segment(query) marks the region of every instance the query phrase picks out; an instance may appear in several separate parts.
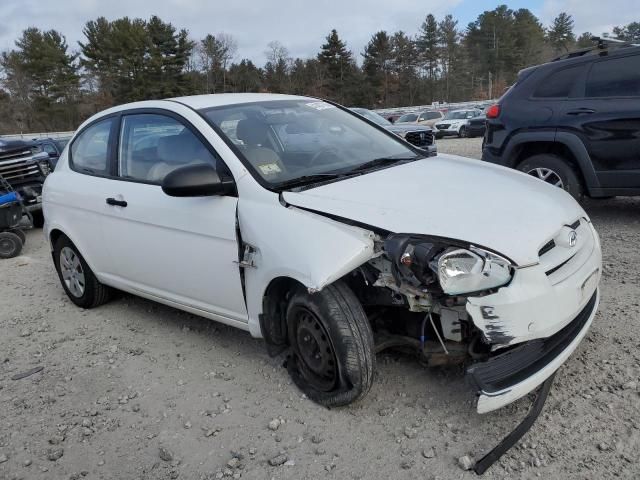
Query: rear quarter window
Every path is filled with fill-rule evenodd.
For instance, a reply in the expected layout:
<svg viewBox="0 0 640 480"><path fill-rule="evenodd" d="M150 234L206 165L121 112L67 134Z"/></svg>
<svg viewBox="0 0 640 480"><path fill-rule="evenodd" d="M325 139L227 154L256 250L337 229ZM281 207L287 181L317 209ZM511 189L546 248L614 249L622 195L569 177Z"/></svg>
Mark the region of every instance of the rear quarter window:
<svg viewBox="0 0 640 480"><path fill-rule="evenodd" d="M565 98L570 96L576 86L584 67L582 64L574 67L565 68L554 72L543 78L535 89L533 96L536 98Z"/></svg>
<svg viewBox="0 0 640 480"><path fill-rule="evenodd" d="M109 138L114 119L110 118L96 123L83 130L73 142L70 149L71 157L71 165L73 169L85 173L107 175L109 168L108 164L109 150Z"/></svg>

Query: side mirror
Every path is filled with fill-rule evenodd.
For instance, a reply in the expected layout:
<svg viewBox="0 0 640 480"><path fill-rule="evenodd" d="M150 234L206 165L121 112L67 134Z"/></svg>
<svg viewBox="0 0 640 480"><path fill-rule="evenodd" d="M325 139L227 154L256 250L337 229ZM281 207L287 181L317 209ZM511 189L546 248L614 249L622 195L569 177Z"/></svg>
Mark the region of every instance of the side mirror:
<svg viewBox="0 0 640 480"><path fill-rule="evenodd" d="M162 183L162 190L166 195L177 197L222 196L233 192L234 182L231 180L222 180L215 168L210 165L202 164L199 165L192 165L179 168L166 175Z"/></svg>

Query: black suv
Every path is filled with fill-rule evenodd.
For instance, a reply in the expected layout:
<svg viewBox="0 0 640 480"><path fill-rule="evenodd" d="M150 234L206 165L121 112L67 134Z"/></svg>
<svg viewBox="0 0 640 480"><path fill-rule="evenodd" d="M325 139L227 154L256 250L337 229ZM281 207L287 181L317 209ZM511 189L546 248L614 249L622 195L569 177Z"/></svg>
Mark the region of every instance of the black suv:
<svg viewBox="0 0 640 480"><path fill-rule="evenodd" d="M599 42L596 47L569 53L549 63L525 69L519 73L517 81L498 102L487 110L487 127L483 144L483 160L521 170L563 188L579 200L584 194L593 197L606 197L620 195L640 195L640 46L595 39Z"/></svg>

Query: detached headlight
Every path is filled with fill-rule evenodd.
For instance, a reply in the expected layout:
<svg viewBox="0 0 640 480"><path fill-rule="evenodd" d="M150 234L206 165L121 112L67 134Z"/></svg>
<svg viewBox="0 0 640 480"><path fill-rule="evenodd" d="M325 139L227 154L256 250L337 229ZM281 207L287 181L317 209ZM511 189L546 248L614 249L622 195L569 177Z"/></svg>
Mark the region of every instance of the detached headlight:
<svg viewBox="0 0 640 480"><path fill-rule="evenodd" d="M499 287L509 282L512 276L510 262L504 258L482 249L473 246L468 249L452 248L445 251L437 260L437 271L439 282L443 291L448 294L455 295L486 290Z"/></svg>

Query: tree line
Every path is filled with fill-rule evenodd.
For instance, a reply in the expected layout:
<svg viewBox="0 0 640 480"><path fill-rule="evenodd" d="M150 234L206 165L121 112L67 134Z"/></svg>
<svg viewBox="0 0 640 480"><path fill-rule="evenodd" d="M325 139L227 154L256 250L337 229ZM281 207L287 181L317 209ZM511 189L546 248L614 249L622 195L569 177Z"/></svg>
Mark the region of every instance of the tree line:
<svg viewBox="0 0 640 480"><path fill-rule="evenodd" d="M63 34L55 30L25 29L13 48L0 56L0 133L71 130L87 117L107 107L127 102L193 94L229 92L265 92L302 94L331 99L346 105L376 108L494 98L513 82L521 69L550 59L573 49L593 45L590 31L575 36L572 16L562 12L547 27L527 9L514 10L503 5L481 14L464 28L451 14L439 20L428 13L416 33L379 31L374 33L362 52L355 54L333 29L313 58L292 58L286 46L275 40L266 45L264 65L258 66L251 59L237 58L237 42L231 34L217 33L195 41L187 32L153 15L149 20L124 17L111 21L101 17L87 22L83 29L84 38L75 49L69 46ZM640 21L613 28L611 36L625 40L640 41Z"/></svg>

